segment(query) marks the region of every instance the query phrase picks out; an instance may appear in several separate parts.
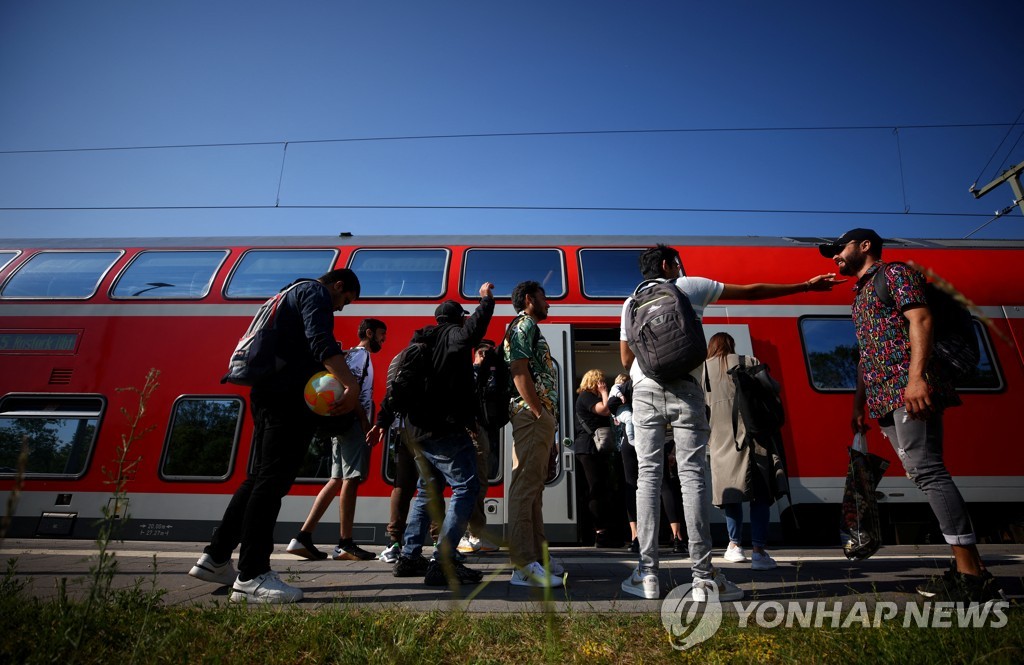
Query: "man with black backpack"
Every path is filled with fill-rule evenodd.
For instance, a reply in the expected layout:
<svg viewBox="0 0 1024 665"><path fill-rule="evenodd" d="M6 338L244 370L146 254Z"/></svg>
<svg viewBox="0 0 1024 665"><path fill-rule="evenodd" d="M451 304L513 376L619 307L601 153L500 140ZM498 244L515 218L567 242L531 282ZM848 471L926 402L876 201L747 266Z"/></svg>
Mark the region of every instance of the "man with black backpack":
<svg viewBox="0 0 1024 665"><path fill-rule="evenodd" d="M710 500L707 484L706 452L709 434L704 395L697 370L703 366L707 351L701 320L704 308L722 298L740 300L760 300L815 290L830 290L836 282L833 275L819 275L807 281L791 284L726 284L700 277L686 277L677 250L659 244L640 255L640 267L644 280L623 305L620 336L620 357L633 382L633 418L638 464L637 499L637 525L640 555L638 567L620 586L624 592L651 600L660 596L657 543L660 517L659 504L664 465L665 426L672 427L692 564L694 601L706 602L712 584L717 586L720 601L739 600L744 593L711 565Z"/></svg>
<svg viewBox="0 0 1024 665"><path fill-rule="evenodd" d="M251 387L251 405L255 429L253 444L255 462L249 476L236 490L210 543L189 574L199 580L232 586L231 600L258 603L291 603L303 599L302 590L285 583L269 566L274 544L273 530L284 498L293 484L321 418L308 409L303 394L305 384L315 372L327 370L339 379L345 389L343 397L332 407L332 415L342 415L356 408L359 392L358 382L347 367L344 353L334 336L334 311L340 311L360 295L360 282L351 269L336 269L315 280L305 279L285 288L286 296L276 300L273 322L262 341L264 353L278 360ZM232 372L239 373L247 356L236 352L232 357ZM241 544L237 577L231 561L232 551Z"/></svg>
<svg viewBox="0 0 1024 665"><path fill-rule="evenodd" d="M945 408L961 404L953 386L960 364L972 355L969 339L943 348L960 350L941 354L935 344L947 318L955 316L935 306L940 297L929 298L930 289L921 273L903 263L881 261L883 241L874 230L859 228L847 232L833 242L819 245L820 253L837 264L840 274L857 278L852 311L860 352L851 428L856 433L866 432L865 405L893 446L911 479L924 493L946 539L955 558L948 572L916 587L920 595L942 601L989 603L1003 598L997 583L982 563L976 545L977 540L966 505L943 461L942 420Z"/></svg>
<svg viewBox="0 0 1024 665"><path fill-rule="evenodd" d="M474 313L468 317L461 304L453 300L444 301L435 310L436 325L415 331L410 347L400 353L389 372L389 387L375 425L367 434L367 442L380 443L397 415L405 416L403 443L414 449L420 470L417 494L411 507L400 555L394 566L395 577L423 577L426 585L439 586L478 582L483 576L455 560L456 549L471 513L479 491L476 456L469 434L470 429L475 427L477 414L471 352L484 336L494 311L493 284L485 283L479 288L480 302ZM421 554L431 520L427 502L433 502L435 515L443 510L442 488L432 478L426 466L434 468L452 489L452 496L441 529L439 546L432 561L427 561Z"/></svg>

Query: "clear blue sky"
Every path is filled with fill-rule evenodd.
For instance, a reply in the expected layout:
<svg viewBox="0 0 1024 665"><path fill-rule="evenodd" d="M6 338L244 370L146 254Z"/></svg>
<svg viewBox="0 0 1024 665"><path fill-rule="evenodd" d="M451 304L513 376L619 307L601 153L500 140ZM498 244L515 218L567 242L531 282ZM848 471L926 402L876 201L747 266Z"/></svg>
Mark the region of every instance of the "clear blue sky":
<svg viewBox="0 0 1024 665"><path fill-rule="evenodd" d="M1013 200L1008 185L977 201L967 191L976 178L986 184L1004 167L1024 161L1024 127L911 128L915 125L1013 123L1023 109L1024 5L1020 0L838 3L785 2L469 1L195 1L9 0L0 6L0 207L36 210L0 210L0 238L47 236L315 235L436 233L790 235L835 236L853 226L872 226L888 237L963 237ZM799 128L880 126L881 129L635 133L325 142L303 141L507 133L584 132L610 130ZM1024 238L1024 220L1019 209L976 234L978 238ZM699 211L515 210L443 209L436 206L704 209ZM46 150L263 142L267 145L109 151L13 152ZM817 213L726 213L711 210L824 211ZM159 210L37 210L97 207ZM846 211L893 212L889 215L833 214ZM1009 130L1009 136L987 169L985 165ZM902 215L906 210L957 216ZM300 206L383 206L309 209Z"/></svg>

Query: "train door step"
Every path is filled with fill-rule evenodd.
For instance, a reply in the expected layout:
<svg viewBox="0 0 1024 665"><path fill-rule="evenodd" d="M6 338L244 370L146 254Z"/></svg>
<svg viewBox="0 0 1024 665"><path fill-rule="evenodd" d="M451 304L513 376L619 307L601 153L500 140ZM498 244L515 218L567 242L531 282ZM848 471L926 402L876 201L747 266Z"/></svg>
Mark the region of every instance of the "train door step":
<svg viewBox="0 0 1024 665"><path fill-rule="evenodd" d="M72 513L44 512L41 516L36 531L36 537L43 537L70 536L72 532L77 517L77 513Z"/></svg>

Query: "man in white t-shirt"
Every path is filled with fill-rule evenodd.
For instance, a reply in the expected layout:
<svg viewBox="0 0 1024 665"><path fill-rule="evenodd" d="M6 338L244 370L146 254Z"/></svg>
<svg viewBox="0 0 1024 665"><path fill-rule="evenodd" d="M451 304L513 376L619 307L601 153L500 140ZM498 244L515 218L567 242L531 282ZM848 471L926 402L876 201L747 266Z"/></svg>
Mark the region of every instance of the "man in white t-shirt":
<svg viewBox="0 0 1024 665"><path fill-rule="evenodd" d="M633 381L633 422L638 463L637 500L637 526L640 554L638 568L620 585L623 591L644 598L659 598L658 563L659 503L663 472L664 429L668 424L672 427L692 563L693 601L706 601L711 584L717 585L719 601L739 600L744 592L711 565L710 502L707 480L706 450L709 434L704 395L697 373L662 384L644 375L626 340L627 314L632 297L623 305L620 334L620 356ZM790 284L726 284L705 278L684 276L678 250L659 244L640 255L640 268L645 280L672 281L686 295L700 320L706 307L722 298L733 300L760 300L810 291L828 291L838 282L833 274L819 275L805 282Z"/></svg>

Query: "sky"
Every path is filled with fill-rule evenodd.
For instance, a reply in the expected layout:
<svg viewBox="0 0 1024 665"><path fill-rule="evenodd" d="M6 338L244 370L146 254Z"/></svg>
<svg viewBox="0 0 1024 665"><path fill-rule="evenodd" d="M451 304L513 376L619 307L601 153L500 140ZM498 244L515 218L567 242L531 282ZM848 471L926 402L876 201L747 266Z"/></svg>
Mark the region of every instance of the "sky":
<svg viewBox="0 0 1024 665"><path fill-rule="evenodd" d="M1019 207L992 222L993 214L1014 202L1008 184L977 200L968 191L974 181L981 187L1024 158L1023 104L1024 4L1018 0L834 3L565 0L471 1L197 1L9 0L0 3L0 238L431 234L768 235L834 237L858 225L876 228L883 237L1024 239L1024 218Z"/></svg>

